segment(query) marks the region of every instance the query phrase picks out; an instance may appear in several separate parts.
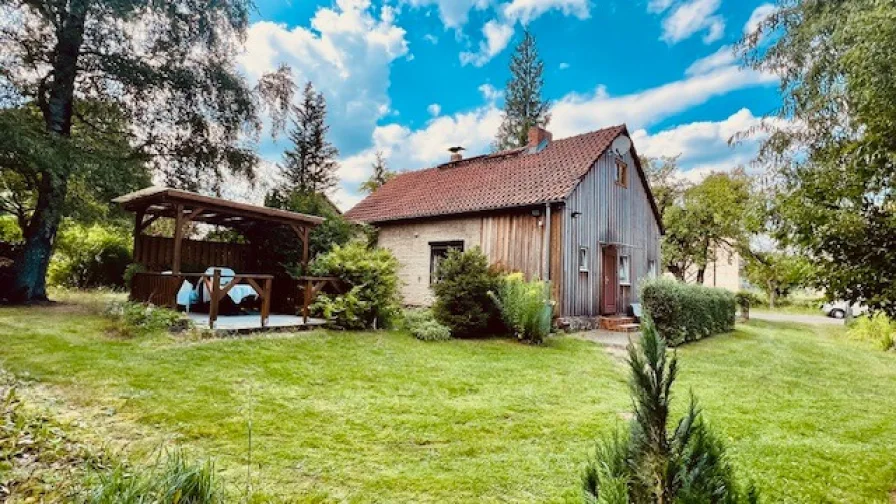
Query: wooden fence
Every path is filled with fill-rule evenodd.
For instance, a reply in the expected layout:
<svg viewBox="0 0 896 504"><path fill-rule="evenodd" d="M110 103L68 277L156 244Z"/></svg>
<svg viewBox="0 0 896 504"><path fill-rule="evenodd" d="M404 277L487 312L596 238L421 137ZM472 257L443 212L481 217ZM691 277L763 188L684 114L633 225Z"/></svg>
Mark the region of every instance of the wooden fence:
<svg viewBox="0 0 896 504"><path fill-rule="evenodd" d="M256 266L251 259L252 253L251 247L245 244L189 240L182 240L181 259L182 269L204 269L215 266L226 267L239 271L255 270ZM172 238L145 235L141 235L136 238L134 254L134 262L142 264L150 271L163 271L171 269L174 253L174 242Z"/></svg>

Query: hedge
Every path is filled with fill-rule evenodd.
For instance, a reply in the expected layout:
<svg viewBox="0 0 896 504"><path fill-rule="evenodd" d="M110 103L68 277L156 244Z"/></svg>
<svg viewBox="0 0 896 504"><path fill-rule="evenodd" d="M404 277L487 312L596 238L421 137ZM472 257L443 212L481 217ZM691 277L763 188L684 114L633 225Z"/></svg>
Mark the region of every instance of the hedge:
<svg viewBox="0 0 896 504"><path fill-rule="evenodd" d="M645 311L653 322L658 332L673 346L734 330L736 303L734 294L725 290L681 283L670 279L654 279L642 285L641 298Z"/></svg>

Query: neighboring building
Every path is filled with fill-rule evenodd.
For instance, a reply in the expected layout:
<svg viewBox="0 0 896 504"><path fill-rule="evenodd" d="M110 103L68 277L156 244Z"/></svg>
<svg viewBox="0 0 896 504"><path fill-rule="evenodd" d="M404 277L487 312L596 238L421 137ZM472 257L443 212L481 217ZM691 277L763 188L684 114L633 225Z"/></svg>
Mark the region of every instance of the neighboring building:
<svg viewBox="0 0 896 504"><path fill-rule="evenodd" d="M346 213L348 219L372 224L379 229L378 245L390 249L399 261L405 302L412 305L429 305L432 301L430 285L438 280L435 275L439 261L450 250L480 247L492 263L510 271L521 271L528 278L550 279L559 316L589 316L625 313L638 296L636 287L640 278L657 273L662 222L625 125L554 141L550 132L537 127L530 130L528 147L465 159L455 152L450 162L428 169L400 174Z"/></svg>
<svg viewBox="0 0 896 504"><path fill-rule="evenodd" d="M743 273L745 265L743 259L737 251L727 245L720 245L714 252L714 259L707 264L704 275L703 286L723 288L733 292L737 292L745 287ZM694 265L685 271L685 281L689 283L696 283L697 269Z"/></svg>

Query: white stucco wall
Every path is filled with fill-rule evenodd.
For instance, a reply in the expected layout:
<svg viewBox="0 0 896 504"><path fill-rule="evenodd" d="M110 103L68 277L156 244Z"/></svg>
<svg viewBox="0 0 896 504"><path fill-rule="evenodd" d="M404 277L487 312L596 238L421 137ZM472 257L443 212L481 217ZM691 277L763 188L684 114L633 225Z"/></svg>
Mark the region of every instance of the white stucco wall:
<svg viewBox="0 0 896 504"><path fill-rule="evenodd" d="M397 224L379 226L378 245L391 251L400 264L399 275L402 284L401 293L407 305L428 306L434 299L430 288L430 242L463 241L465 250L481 245L481 217L470 217Z"/></svg>

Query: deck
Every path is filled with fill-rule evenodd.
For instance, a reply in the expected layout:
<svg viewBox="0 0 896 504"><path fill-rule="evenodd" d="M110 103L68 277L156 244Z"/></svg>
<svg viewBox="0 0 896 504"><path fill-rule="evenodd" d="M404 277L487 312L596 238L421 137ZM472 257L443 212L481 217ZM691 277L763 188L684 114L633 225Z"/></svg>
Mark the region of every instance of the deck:
<svg viewBox="0 0 896 504"><path fill-rule="evenodd" d="M309 317L306 324L302 316L273 314L269 316L267 327L262 327L260 314L248 314L229 316L219 315L215 323L215 332L245 332L268 331L299 330L307 330L323 326L327 322L323 319ZM188 316L197 327L203 329L209 329L209 315L202 313L189 313Z"/></svg>

